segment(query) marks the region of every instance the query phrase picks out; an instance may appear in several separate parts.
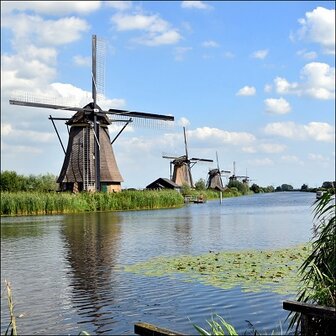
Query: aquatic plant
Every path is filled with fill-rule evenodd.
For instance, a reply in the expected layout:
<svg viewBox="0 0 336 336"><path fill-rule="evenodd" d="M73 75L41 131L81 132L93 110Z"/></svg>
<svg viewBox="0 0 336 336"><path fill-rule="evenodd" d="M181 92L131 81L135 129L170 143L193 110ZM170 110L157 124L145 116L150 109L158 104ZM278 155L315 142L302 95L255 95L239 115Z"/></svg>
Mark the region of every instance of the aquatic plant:
<svg viewBox="0 0 336 336"><path fill-rule="evenodd" d="M301 284L297 300L303 302L326 306L336 306L336 216L336 210L335 201L328 192L320 199L315 202L313 211L314 215L313 217L317 222L314 228L314 232L312 240L312 248L311 252L304 261L300 267L299 272L301 276ZM288 314L291 319L289 326L291 329L296 323L296 332L299 328L301 323L301 314L296 312Z"/></svg>
<svg viewBox="0 0 336 336"><path fill-rule="evenodd" d="M196 281L208 285L225 289L230 289L236 286L240 286L242 291L249 292L264 291L268 290L274 292L283 294L296 293L299 287L299 280L297 276L297 270L309 252L309 245L303 245L285 249L261 251L255 250L248 251L218 252L210 251L206 254L197 256L161 257L154 258L144 262L125 266L125 271L131 272L147 276L168 276L174 278L178 277L184 281Z"/></svg>
<svg viewBox="0 0 336 336"><path fill-rule="evenodd" d="M211 336L209 335L219 336L226 335L226 332L228 333L227 335L238 336L238 334L233 326L224 320L225 319L217 314L216 313L214 317L213 315L210 321L206 319L206 321L210 327L210 330L208 331L201 327L195 324L193 324L194 327L200 335L205 336ZM219 322L215 320L215 316L219 320Z"/></svg>
<svg viewBox="0 0 336 336"><path fill-rule="evenodd" d="M218 335L216 336L234 335L238 335L238 334L234 327L230 323L226 322L224 318L217 314L214 314L209 322L207 319L206 321L210 327L210 330L208 331L201 327L197 325L193 324L194 327L201 336ZM248 328L243 335L263 336L264 335L287 335L283 332L281 324L279 330L274 330L270 333L257 330L251 322L246 320L248 324ZM215 316L219 320L218 323L215 319Z"/></svg>

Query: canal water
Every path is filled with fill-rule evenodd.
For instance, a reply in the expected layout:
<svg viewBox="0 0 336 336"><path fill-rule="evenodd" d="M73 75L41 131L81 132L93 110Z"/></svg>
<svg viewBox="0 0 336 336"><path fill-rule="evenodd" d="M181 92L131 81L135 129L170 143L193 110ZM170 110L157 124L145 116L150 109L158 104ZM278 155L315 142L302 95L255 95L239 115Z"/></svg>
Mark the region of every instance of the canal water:
<svg viewBox="0 0 336 336"><path fill-rule="evenodd" d="M234 326L240 334L248 329L249 320L259 332L268 333L280 327L286 329L287 312L282 309L282 300L295 298L291 295L282 295L269 292L244 292L238 287L228 290L221 289L194 282L187 282L169 277L147 277L142 275L124 272L122 266L148 260L157 256L198 255L210 251L229 251L249 249L273 249L293 246L310 240L312 233L312 206L316 196L312 193L283 192L224 199L221 205L218 200L200 204L191 204L178 209L143 211L113 212L7 218L1 218L1 334L5 333L9 320L4 282L6 278L11 283L16 315L21 315L17 320L19 334L76 334L83 330L92 334L132 334L134 322L143 321L189 334L195 334L194 323L206 327L205 320L210 319L213 314L219 314Z"/></svg>

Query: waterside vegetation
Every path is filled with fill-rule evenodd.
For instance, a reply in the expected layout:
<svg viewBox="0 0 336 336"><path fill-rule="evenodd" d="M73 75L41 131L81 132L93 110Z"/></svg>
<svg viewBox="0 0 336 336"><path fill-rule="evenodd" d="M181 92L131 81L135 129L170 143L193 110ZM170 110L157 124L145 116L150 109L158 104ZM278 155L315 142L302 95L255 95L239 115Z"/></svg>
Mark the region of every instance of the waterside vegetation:
<svg viewBox="0 0 336 336"><path fill-rule="evenodd" d="M298 294L297 301L327 307L336 307L336 209L335 198L332 198L330 194L326 192L321 199L315 202L314 215L315 224L311 251L300 267L299 272L301 279L301 285ZM319 334L323 335L335 330L336 320L326 320L315 318L314 323L309 331L311 335ZM296 330L297 332L302 322L302 315L297 312L293 312L289 315L291 318L290 328L296 324Z"/></svg>
<svg viewBox="0 0 336 336"><path fill-rule="evenodd" d="M184 199L182 195L176 191L170 190L153 191L147 190L140 191L134 190L127 190L117 193L80 193L76 194L51 192L47 193L39 192L1 192L1 215L25 215L58 214L84 212L107 211L115 211L149 209L169 208L182 206L184 203Z"/></svg>

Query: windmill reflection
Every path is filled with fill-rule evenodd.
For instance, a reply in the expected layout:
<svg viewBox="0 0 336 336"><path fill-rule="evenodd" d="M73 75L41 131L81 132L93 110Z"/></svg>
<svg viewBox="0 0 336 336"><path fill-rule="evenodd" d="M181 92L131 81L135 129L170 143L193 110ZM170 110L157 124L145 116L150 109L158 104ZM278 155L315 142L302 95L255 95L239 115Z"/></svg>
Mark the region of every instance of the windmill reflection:
<svg viewBox="0 0 336 336"><path fill-rule="evenodd" d="M114 292L117 285L117 275L114 268L117 262L118 254L118 245L120 234L120 216L116 213L92 213L90 214L83 214L66 216L62 230L62 234L65 244L65 249L67 252L66 259L71 267L69 271L71 282L70 286L73 292L73 305L78 311L82 323L89 323L93 324L95 328L94 332L97 333L109 331L106 328L109 323L113 323L111 310L115 302L115 297Z"/></svg>

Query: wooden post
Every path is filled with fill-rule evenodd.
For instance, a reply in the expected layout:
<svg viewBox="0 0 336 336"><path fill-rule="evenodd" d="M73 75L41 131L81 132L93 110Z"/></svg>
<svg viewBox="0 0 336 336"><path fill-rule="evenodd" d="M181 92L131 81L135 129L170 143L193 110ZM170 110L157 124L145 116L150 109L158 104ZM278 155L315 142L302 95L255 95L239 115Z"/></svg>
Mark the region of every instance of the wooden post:
<svg viewBox="0 0 336 336"><path fill-rule="evenodd" d="M301 335L304 336L316 335L327 336L333 334L336 329L336 307L329 307L312 304L304 303L306 302L290 301L287 300L283 302L283 309L291 311L298 312L301 314Z"/></svg>
<svg viewBox="0 0 336 336"><path fill-rule="evenodd" d="M154 325L144 322L136 322L134 326L134 333L143 336L186 336L184 334L167 329L158 327Z"/></svg>

